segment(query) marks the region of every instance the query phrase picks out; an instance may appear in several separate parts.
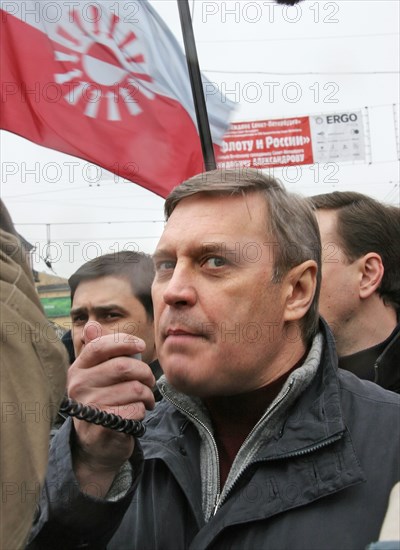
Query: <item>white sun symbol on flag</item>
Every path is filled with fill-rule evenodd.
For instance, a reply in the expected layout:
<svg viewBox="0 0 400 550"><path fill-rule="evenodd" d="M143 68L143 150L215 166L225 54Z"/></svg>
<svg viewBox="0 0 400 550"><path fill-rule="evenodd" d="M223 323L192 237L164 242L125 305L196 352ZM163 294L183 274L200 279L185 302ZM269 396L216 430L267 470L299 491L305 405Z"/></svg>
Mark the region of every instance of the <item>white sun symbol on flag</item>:
<svg viewBox="0 0 400 550"><path fill-rule="evenodd" d="M55 75L55 82L67 89L64 95L65 100L71 105L81 105L86 116L94 118L105 118L110 121L118 121L122 119L122 110L135 117L143 111L139 104L140 94L151 100L156 97L146 84L153 82L145 70L145 60L135 33L120 24L120 18L115 14L109 13L106 21L100 16L99 7L92 4L92 20L83 24L80 12L73 10L69 29L66 25L57 27L57 48L54 59L62 64L64 71Z"/></svg>

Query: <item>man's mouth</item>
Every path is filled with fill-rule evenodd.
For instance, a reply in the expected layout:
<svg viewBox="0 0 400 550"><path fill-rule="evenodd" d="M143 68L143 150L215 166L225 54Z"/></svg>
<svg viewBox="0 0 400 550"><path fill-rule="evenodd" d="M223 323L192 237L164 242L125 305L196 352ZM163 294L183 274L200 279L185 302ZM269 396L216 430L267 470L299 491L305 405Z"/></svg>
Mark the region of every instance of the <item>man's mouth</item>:
<svg viewBox="0 0 400 550"><path fill-rule="evenodd" d="M202 336L201 334L195 333L185 329L177 328L179 329L168 329L166 333L166 337L173 336L191 336L195 337L198 336Z"/></svg>
<svg viewBox="0 0 400 550"><path fill-rule="evenodd" d="M205 339L206 335L203 332L184 327L175 327L173 328L169 328L165 331L164 335L164 341L172 341L174 340L183 342L186 340L188 341L192 339Z"/></svg>

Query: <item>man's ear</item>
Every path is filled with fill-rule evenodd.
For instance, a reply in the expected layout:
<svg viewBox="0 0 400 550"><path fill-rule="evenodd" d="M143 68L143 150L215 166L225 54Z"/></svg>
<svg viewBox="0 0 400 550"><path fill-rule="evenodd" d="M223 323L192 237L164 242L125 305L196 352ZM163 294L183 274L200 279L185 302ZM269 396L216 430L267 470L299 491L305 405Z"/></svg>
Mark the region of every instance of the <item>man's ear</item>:
<svg viewBox="0 0 400 550"><path fill-rule="evenodd" d="M284 318L285 321L297 321L304 317L310 307L315 294L317 282L317 277L318 267L316 262L312 260L308 260L291 269L285 278L287 291Z"/></svg>
<svg viewBox="0 0 400 550"><path fill-rule="evenodd" d="M380 255L374 252L370 252L357 260L359 264L360 274L359 295L361 299L367 298L377 291L384 274L384 267Z"/></svg>

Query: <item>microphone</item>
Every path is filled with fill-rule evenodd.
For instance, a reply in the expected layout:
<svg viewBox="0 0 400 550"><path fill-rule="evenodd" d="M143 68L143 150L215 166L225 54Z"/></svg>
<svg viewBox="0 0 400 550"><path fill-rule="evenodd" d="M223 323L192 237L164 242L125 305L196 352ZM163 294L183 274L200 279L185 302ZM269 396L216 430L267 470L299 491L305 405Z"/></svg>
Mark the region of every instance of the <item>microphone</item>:
<svg viewBox="0 0 400 550"><path fill-rule="evenodd" d="M72 399L65 395L59 408L59 412L96 425L100 425L104 427L109 428L118 432L127 434L138 438L143 436L145 432L145 426L141 421L124 419L119 415L101 410L96 407L85 405ZM134 358L140 360L142 359L141 353L137 353L132 356Z"/></svg>

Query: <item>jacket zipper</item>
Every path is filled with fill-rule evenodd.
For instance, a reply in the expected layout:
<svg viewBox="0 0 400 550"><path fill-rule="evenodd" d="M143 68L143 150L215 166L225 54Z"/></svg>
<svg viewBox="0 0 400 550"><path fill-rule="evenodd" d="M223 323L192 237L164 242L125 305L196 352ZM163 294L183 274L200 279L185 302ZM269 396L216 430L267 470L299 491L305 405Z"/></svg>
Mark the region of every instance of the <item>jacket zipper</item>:
<svg viewBox="0 0 400 550"><path fill-rule="evenodd" d="M293 385L293 381L291 381L288 387L285 392L269 411L264 415L261 418L253 428L246 438L239 450L243 447L252 436L261 423L265 422L272 414L278 406L287 396L291 389ZM250 464L247 464L238 474L235 479L231 485L227 490L223 498L220 501L220 495L216 500L212 515L215 515L219 508L223 503L226 499L227 495L232 491L238 481Z"/></svg>
<svg viewBox="0 0 400 550"><path fill-rule="evenodd" d="M214 514L214 510L217 505L218 501L220 497L220 482L219 455L218 448L212 433L206 425L193 414L175 401L170 397L163 392L162 392L164 397L178 409L185 413L188 416L196 423L202 427L206 431L210 438L217 460L217 492L215 500L215 504L213 510L212 515Z"/></svg>

